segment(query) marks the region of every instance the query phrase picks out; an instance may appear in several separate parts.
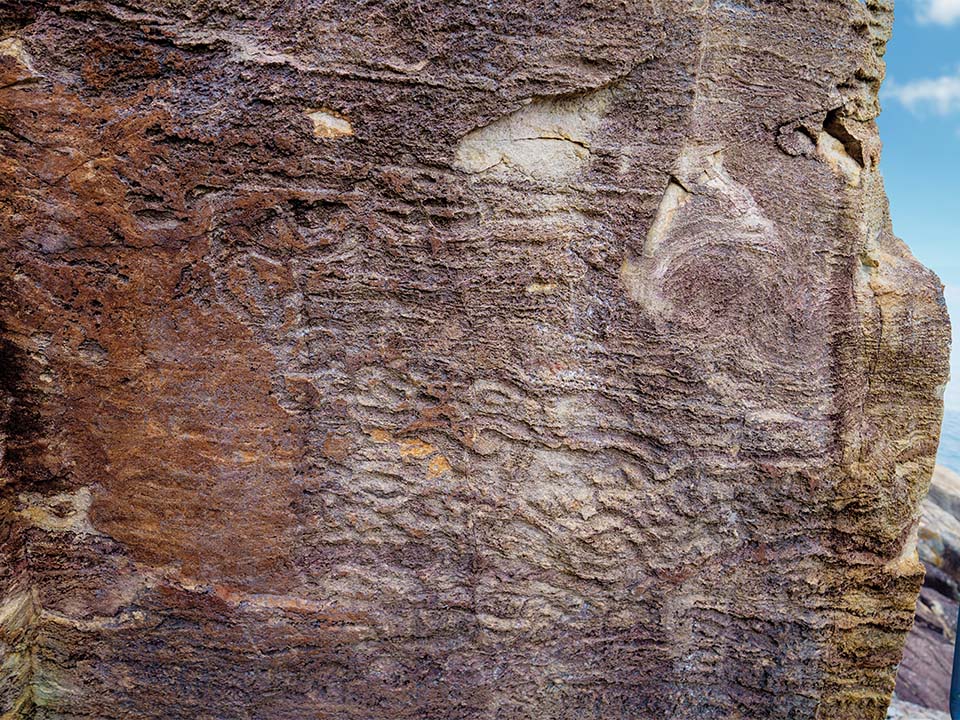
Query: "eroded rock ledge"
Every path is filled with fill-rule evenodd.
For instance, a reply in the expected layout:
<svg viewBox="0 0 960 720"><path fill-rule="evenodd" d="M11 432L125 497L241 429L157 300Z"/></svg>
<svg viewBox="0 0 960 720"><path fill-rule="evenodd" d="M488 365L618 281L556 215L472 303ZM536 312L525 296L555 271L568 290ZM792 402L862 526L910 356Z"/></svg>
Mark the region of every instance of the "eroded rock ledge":
<svg viewBox="0 0 960 720"><path fill-rule="evenodd" d="M3 718L802 718L883 719L923 573L914 551L919 503L929 481L939 428L949 332L940 284L893 235L878 169L877 96L892 8L879 1L566 3L310 0L299 3L64 0L0 4L0 280L3 471L0 501L0 712Z"/></svg>

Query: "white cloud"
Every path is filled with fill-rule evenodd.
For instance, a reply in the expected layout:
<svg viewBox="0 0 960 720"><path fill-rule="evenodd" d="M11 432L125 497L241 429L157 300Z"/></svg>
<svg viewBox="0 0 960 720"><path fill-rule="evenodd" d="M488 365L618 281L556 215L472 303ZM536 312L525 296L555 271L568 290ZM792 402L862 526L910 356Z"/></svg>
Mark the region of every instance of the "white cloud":
<svg viewBox="0 0 960 720"><path fill-rule="evenodd" d="M929 109L941 115L946 115L960 111L960 71L952 75L946 75L935 78L919 79L901 85L893 81L887 83L883 92L883 97L895 99L912 111L916 112ZM958 9L960 13L960 0L956 0Z"/></svg>
<svg viewBox="0 0 960 720"><path fill-rule="evenodd" d="M960 19L960 0L919 0L917 16L921 22L949 25Z"/></svg>

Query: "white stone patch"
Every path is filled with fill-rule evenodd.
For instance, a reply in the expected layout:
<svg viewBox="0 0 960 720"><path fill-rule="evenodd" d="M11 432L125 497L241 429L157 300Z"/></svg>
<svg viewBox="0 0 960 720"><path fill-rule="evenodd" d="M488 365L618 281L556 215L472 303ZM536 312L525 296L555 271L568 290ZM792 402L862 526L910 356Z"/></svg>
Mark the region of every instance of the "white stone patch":
<svg viewBox="0 0 960 720"><path fill-rule="evenodd" d="M83 535L99 535L90 522L89 513L92 502L92 496L89 488L82 488L74 492L48 496L37 493L24 493L19 496L21 508L17 513L35 527L54 532L71 532Z"/></svg>
<svg viewBox="0 0 960 720"><path fill-rule="evenodd" d="M600 90L588 94L565 98L535 99L520 109L466 135L460 142L455 152L455 165L468 173L480 173L493 170L520 173L539 179L560 180L572 177L589 161L592 137L599 127L610 98L610 91Z"/></svg>
<svg viewBox="0 0 960 720"><path fill-rule="evenodd" d="M861 175L861 166L854 158L849 155L842 142L825 131L819 133L817 144L817 154L823 160L837 173L845 177L849 186L856 187L860 185Z"/></svg>
<svg viewBox="0 0 960 720"><path fill-rule="evenodd" d="M660 243L666 236L676 214L687 202L691 194L671 178L661 200L656 217L648 233L644 249L644 254L649 257L655 255Z"/></svg>
<svg viewBox="0 0 960 720"><path fill-rule="evenodd" d="M525 288L525 293L529 295L544 294L548 295L553 293L558 286L554 283L549 282L545 283L535 282L528 284Z"/></svg>
<svg viewBox="0 0 960 720"><path fill-rule="evenodd" d="M950 720L950 716L945 712L920 706L901 700L894 696L886 716L887 720Z"/></svg>
<svg viewBox="0 0 960 720"><path fill-rule="evenodd" d="M21 40L14 37L11 37L0 40L0 55L12 56L17 62L33 74L35 71L32 65L30 56L26 51Z"/></svg>
<svg viewBox="0 0 960 720"><path fill-rule="evenodd" d="M6 634L13 633L26 627L32 620L36 613L36 605L34 595L29 591L24 591L8 598L0 604L0 631Z"/></svg>
<svg viewBox="0 0 960 720"><path fill-rule="evenodd" d="M337 138L354 135L354 131L351 123L341 114L326 108L308 109L306 113L313 123L315 137L324 138Z"/></svg>

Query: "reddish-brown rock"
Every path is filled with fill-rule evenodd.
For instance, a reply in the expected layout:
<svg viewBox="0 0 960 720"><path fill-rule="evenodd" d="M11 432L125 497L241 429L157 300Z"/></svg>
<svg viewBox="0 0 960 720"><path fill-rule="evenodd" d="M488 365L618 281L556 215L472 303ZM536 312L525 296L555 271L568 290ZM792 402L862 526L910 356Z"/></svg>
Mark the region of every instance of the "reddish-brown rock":
<svg viewBox="0 0 960 720"><path fill-rule="evenodd" d="M0 710L5 718L482 718L883 718L922 575L911 538L934 460L949 328L938 281L893 237L877 165L876 96L892 13L881 0L702 2L519 2L66 0L59 2L0 2L0 204L3 433Z"/></svg>

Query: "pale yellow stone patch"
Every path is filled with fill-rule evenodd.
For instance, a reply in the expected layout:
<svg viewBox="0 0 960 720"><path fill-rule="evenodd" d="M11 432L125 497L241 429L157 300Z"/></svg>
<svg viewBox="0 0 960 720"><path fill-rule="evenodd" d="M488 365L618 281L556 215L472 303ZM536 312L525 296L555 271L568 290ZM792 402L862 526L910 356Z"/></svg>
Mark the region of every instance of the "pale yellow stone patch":
<svg viewBox="0 0 960 720"><path fill-rule="evenodd" d="M619 274L621 282L629 299L646 307L653 313L660 315L667 315L671 310L670 304L662 300L655 285L660 279L660 269L655 265L652 270L647 264L642 264L636 259L628 256L622 261Z"/></svg>
<svg viewBox="0 0 960 720"><path fill-rule="evenodd" d="M354 131L352 125L346 117L341 114L327 108L309 109L305 113L313 122L315 138L337 138L354 135Z"/></svg>
<svg viewBox="0 0 960 720"><path fill-rule="evenodd" d="M8 686L21 686L25 688L17 698L7 698L6 711L0 718L0 720L14 720L27 716L23 713L31 707L34 693L32 685L36 665L35 650L30 646L27 633L30 626L36 619L38 612L38 606L35 594L31 591L27 590L15 594L0 603L0 637L4 642L2 664L0 664L0 679Z"/></svg>
<svg viewBox="0 0 960 720"><path fill-rule="evenodd" d="M438 455L431 460L427 469L427 479L434 479L452 470L451 466L447 458L442 455Z"/></svg>
<svg viewBox="0 0 960 720"><path fill-rule="evenodd" d="M476 615L476 621L483 627L494 632L508 632L517 630L520 625L520 621L516 619L506 618L502 618L486 613L480 613Z"/></svg>
<svg viewBox="0 0 960 720"><path fill-rule="evenodd" d="M599 128L610 98L609 90L600 90L588 94L563 98L533 99L525 106L467 134L460 142L455 153L455 164L468 173L479 173L493 170L509 172L514 171L531 177L553 181L571 178L589 161L592 137Z"/></svg>
<svg viewBox="0 0 960 720"><path fill-rule="evenodd" d="M679 210L689 201L690 193L674 180L670 180L661 200L656 217L648 232L644 249L644 254L649 257L654 255L667 235Z"/></svg>
<svg viewBox="0 0 960 720"><path fill-rule="evenodd" d="M74 492L47 496L37 493L22 493L19 498L23 508L17 513L35 527L54 532L72 532L83 535L94 535L98 534L89 519L89 512L92 502L92 496L89 488L82 488Z"/></svg>
<svg viewBox="0 0 960 720"><path fill-rule="evenodd" d="M823 160L837 173L845 177L849 186L858 187L861 182L861 166L855 159L848 154L842 142L823 130L818 136L817 145L817 154Z"/></svg>
<svg viewBox="0 0 960 720"><path fill-rule="evenodd" d="M17 38L11 37L0 40L0 55L12 56L18 63L33 73L34 71L32 66L30 57L24 48L22 41Z"/></svg>
<svg viewBox="0 0 960 720"><path fill-rule="evenodd" d="M914 526L899 555L895 558L885 564L885 570L895 576L914 576L923 572L923 566L919 559L917 547L918 545L918 527Z"/></svg>
<svg viewBox="0 0 960 720"><path fill-rule="evenodd" d="M24 591L10 597L0 604L0 629L9 632L26 626L32 619L36 612L36 605L34 595L29 591Z"/></svg>
<svg viewBox="0 0 960 720"><path fill-rule="evenodd" d="M233 453L232 459L236 462L243 464L252 464L258 462L260 459L260 454L247 451L239 450Z"/></svg>
<svg viewBox="0 0 960 720"><path fill-rule="evenodd" d="M437 447L418 439L404 439L399 441L400 453L402 457L424 458L437 452Z"/></svg>
<svg viewBox="0 0 960 720"><path fill-rule="evenodd" d="M525 287L525 294L551 294L556 290L557 286L555 283L531 283Z"/></svg>

